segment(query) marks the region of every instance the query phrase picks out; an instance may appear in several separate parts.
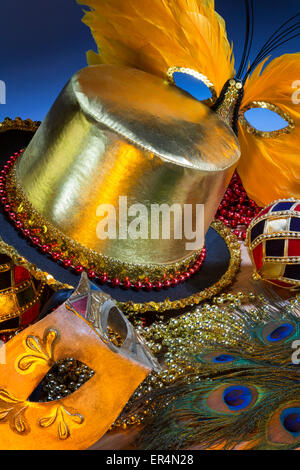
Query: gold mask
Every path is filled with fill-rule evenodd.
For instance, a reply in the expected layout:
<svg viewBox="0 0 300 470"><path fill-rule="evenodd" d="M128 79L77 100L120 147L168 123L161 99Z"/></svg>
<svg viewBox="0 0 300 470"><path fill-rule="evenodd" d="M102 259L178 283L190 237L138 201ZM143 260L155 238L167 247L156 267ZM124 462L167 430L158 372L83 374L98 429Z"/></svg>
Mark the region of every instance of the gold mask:
<svg viewBox="0 0 300 470"><path fill-rule="evenodd" d="M16 336L6 344L6 364L0 365L0 430L1 434L0 449L86 449L103 435L117 417L135 389L145 378L152 368L158 367L132 326L107 295L99 291L92 291L87 278L83 278L75 294L54 312ZM56 362L70 357L88 366L95 373L88 381L72 394L55 401L43 403L29 401L28 398L50 369ZM108 326L117 331L123 343L119 348L112 342Z"/></svg>

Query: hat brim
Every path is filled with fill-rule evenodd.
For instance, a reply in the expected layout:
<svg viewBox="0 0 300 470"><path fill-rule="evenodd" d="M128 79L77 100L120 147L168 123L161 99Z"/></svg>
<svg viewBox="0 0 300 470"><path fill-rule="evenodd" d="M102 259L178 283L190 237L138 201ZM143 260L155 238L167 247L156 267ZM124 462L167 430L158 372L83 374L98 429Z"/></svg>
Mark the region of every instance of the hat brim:
<svg viewBox="0 0 300 470"><path fill-rule="evenodd" d="M199 272L190 279L179 285L165 290L157 291L153 290L149 292L143 291L125 290L121 288L114 288L107 285L101 286L102 290L111 295L126 313L135 312L139 314L149 312L164 312L189 307L215 295L232 282L239 268L240 262L240 248L236 237L220 222L215 221L210 228L206 236L206 242L207 256ZM1 208L0 217L0 236L7 244L11 245L28 261L36 265L42 270L49 273L58 281L76 287L79 281L79 275L70 269L66 269L63 265L53 260L28 242L15 228ZM7 159L13 154L28 145L34 133L35 123L31 127L27 124L22 126L22 122L18 121L16 123L10 122L9 129L2 127L0 135L0 166L4 165Z"/></svg>

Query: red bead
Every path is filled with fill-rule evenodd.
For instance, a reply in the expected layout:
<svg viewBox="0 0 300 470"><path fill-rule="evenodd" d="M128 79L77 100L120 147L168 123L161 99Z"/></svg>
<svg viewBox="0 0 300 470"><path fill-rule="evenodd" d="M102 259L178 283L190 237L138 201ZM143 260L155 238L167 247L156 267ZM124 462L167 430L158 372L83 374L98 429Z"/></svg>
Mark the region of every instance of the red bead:
<svg viewBox="0 0 300 470"><path fill-rule="evenodd" d="M190 279L191 275L189 272L185 272L183 275L185 280Z"/></svg>
<svg viewBox="0 0 300 470"><path fill-rule="evenodd" d="M179 275L178 279L180 283L183 283L185 281L185 277L182 273L181 275Z"/></svg>
<svg viewBox="0 0 300 470"><path fill-rule="evenodd" d="M179 283L179 279L177 278L172 278L171 281L171 286L173 287L177 287Z"/></svg>
<svg viewBox="0 0 300 470"><path fill-rule="evenodd" d="M32 237L31 240L33 244L38 245L40 244L40 239L37 237Z"/></svg>
<svg viewBox="0 0 300 470"><path fill-rule="evenodd" d="M106 284L108 281L108 276L105 274L103 274L99 276L99 282L102 284Z"/></svg>
<svg viewBox="0 0 300 470"><path fill-rule="evenodd" d="M48 253L50 250L50 246L46 244L44 244L41 246L41 250L45 253Z"/></svg>
<svg viewBox="0 0 300 470"><path fill-rule="evenodd" d="M4 206L4 210L7 212L9 212L11 209L11 205L9 204L5 204Z"/></svg>
<svg viewBox="0 0 300 470"><path fill-rule="evenodd" d="M163 286L163 283L159 281L157 281L154 283L154 287L156 291L158 291L162 290Z"/></svg>
<svg viewBox="0 0 300 470"><path fill-rule="evenodd" d="M148 291L148 292L153 290L153 285L150 281L146 281L144 285L145 290Z"/></svg>
<svg viewBox="0 0 300 470"><path fill-rule="evenodd" d="M72 265L72 263L70 259L65 259L62 261L64 266L67 268L71 267Z"/></svg>
<svg viewBox="0 0 300 470"><path fill-rule="evenodd" d="M13 212L9 212L9 214L8 214L10 219L12 220L16 220L17 217L15 213Z"/></svg>
<svg viewBox="0 0 300 470"><path fill-rule="evenodd" d="M54 260L59 260L61 256L62 255L58 252L52 252L51 255Z"/></svg>
<svg viewBox="0 0 300 470"><path fill-rule="evenodd" d="M31 234L30 230L28 229L24 229L22 232L25 237L29 237Z"/></svg>
<svg viewBox="0 0 300 470"><path fill-rule="evenodd" d="M194 268L190 268L188 272L189 272L192 277L195 273L196 272Z"/></svg>
<svg viewBox="0 0 300 470"><path fill-rule="evenodd" d="M6 176L6 172L3 168L0 172L0 175L5 177Z"/></svg>
<svg viewBox="0 0 300 470"><path fill-rule="evenodd" d="M95 279L96 278L96 274L95 271L94 271L92 269L88 270L88 274L87 272L89 278L91 279ZM71 262L70 260L66 260L66 261L70 261Z"/></svg>
<svg viewBox="0 0 300 470"><path fill-rule="evenodd" d="M18 220L15 222L16 229L17 228L18 229L22 229L23 227L23 222Z"/></svg>
<svg viewBox="0 0 300 470"><path fill-rule="evenodd" d="M119 287L120 285L120 280L117 278L113 278L111 281L111 286L114 287Z"/></svg>
<svg viewBox="0 0 300 470"><path fill-rule="evenodd" d="M131 281L129 280L124 280L122 284L122 288L126 290L130 289L131 287Z"/></svg>
<svg viewBox="0 0 300 470"><path fill-rule="evenodd" d="M171 281L169 280L165 280L163 284L165 289L169 289L171 286Z"/></svg>
<svg viewBox="0 0 300 470"><path fill-rule="evenodd" d="M80 274L83 273L84 269L83 266L79 265L78 264L75 268L75 271Z"/></svg>
<svg viewBox="0 0 300 470"><path fill-rule="evenodd" d="M134 284L134 289L138 291L140 291L143 287L143 286L142 282L138 281Z"/></svg>
<svg viewBox="0 0 300 470"><path fill-rule="evenodd" d="M3 183L1 184L5 183L6 179L4 176L0 176L0 183Z"/></svg>

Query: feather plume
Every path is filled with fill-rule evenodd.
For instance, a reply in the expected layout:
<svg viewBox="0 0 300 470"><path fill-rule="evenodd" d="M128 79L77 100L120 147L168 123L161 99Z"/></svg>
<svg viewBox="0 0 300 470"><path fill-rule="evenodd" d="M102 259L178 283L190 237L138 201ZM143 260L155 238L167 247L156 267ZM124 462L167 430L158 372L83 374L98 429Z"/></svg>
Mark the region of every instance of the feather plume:
<svg viewBox="0 0 300 470"><path fill-rule="evenodd" d="M213 0L126 0L77 0L81 4L89 6L92 11L87 11L83 20L90 28L98 47L98 55L90 51L88 55L88 64L103 63L116 64L130 66L165 78L167 71L170 67L183 67L193 69L203 74L213 83L217 93L220 93L225 82L234 75L234 63L232 55L232 51L227 38L224 20L215 12Z"/></svg>
<svg viewBox="0 0 300 470"><path fill-rule="evenodd" d="M258 136L251 134L240 123L239 128L239 138L242 154L238 169L239 175L248 194L259 206L263 207L280 198L293 197L300 198L300 168L299 149L296 143L300 141L300 106L293 99L293 95L296 91L292 84L300 78L300 53L287 54L275 59L267 65L263 71L264 62L259 65L245 84L245 93L242 105L242 111L254 102L259 101L274 104L290 117L295 122L295 128L289 133L271 137Z"/></svg>
<svg viewBox="0 0 300 470"><path fill-rule="evenodd" d="M234 449L238 448L257 449L294 449L300 447L300 394L299 390L300 370L292 361L293 342L300 337L300 310L299 301L285 301L279 298L272 289L265 290L261 301L258 297L252 306L240 307L231 313L231 322L224 311L223 335L217 333L223 326L209 321L201 323L201 340L198 344L198 355L191 351L191 364L196 357L200 368L187 368L180 380L172 386L147 394L147 400L154 411L154 415L146 420L137 444L140 449L186 449L190 448L207 449ZM137 400L135 404L131 402L131 408L128 416L145 407L141 400ZM215 338L211 333L211 328L216 330ZM206 343L204 337L210 338Z"/></svg>

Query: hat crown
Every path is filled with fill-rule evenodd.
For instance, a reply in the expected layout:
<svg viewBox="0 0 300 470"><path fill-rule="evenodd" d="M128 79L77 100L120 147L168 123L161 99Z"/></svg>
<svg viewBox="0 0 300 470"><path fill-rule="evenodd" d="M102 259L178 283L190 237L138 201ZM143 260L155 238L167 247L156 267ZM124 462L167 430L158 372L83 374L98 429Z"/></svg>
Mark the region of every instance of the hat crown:
<svg viewBox="0 0 300 470"><path fill-rule="evenodd" d="M67 258L70 254L84 266L118 275L123 278L127 275L136 279L147 276L158 279L165 266L176 272L189 263L200 251L187 251L185 238L177 239L174 235L174 227L170 226L170 238L165 240L161 233L157 239L150 237L151 214L149 210L149 237L131 238L100 239L96 230L100 219L98 209L100 205L107 204L114 207L119 221L119 198L126 195L128 206L140 204L149 209L155 204L179 205L183 208L185 204L204 204L204 235L211 223L240 156L238 141L230 128L214 113L207 107L167 82L144 72L124 67L100 65L86 68L74 75L55 102L44 121L19 161L16 170L16 178L26 199L32 207L36 218L42 226L46 226L45 242L58 242L59 251ZM192 222L195 229L196 215L194 209Z"/></svg>

